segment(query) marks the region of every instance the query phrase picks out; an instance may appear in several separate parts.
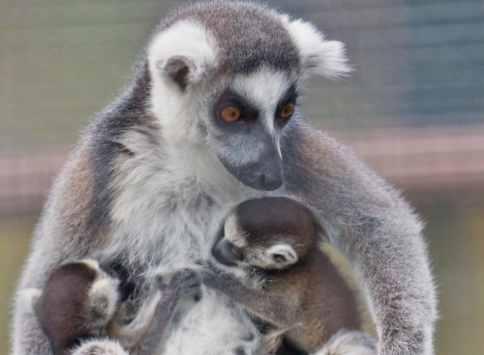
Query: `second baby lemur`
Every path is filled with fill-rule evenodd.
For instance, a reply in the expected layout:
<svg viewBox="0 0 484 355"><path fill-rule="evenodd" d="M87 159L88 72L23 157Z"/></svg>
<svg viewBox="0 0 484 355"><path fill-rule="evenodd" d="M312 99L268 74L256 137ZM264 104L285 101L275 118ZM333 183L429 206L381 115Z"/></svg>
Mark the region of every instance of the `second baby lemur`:
<svg viewBox="0 0 484 355"><path fill-rule="evenodd" d="M318 247L318 233L325 233L317 223L310 210L292 199L280 197L268 197L245 201L237 206L226 218L212 249L212 254L215 260L211 267L212 271L203 272L203 280L206 285L220 291L245 306L248 312L257 320L272 330L268 333L277 334L268 345L268 352L277 352L282 343L300 351L312 353L320 349L339 331L355 331L362 328L355 293L350 289L338 270L325 253ZM376 354L373 339L359 332L354 332L356 341L355 347L361 347L359 354Z"/></svg>
<svg viewBox="0 0 484 355"><path fill-rule="evenodd" d="M52 353L56 355L85 354L81 351L76 353L76 349L83 340L108 337L117 340L124 349L139 354L151 354L159 347L158 343L151 344L149 334L154 334L159 338L167 337L172 319L185 313L187 301L200 297L200 279L193 270L185 269L179 270L171 275L157 275L157 286L140 306L133 318L129 322L125 322L124 303L129 288L122 276L111 267L101 266L98 261L91 259L83 259L65 263L52 271L43 290L29 290L30 301L42 329L50 342Z"/></svg>

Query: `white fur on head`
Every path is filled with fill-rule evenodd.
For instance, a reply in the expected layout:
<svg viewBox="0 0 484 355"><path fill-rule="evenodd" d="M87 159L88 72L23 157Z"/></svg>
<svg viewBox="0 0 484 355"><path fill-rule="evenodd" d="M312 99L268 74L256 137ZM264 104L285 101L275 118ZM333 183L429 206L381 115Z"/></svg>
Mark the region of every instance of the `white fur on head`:
<svg viewBox="0 0 484 355"><path fill-rule="evenodd" d="M347 58L345 54L345 47L343 43L338 41L330 41L326 40L323 34L312 24L300 19L292 20L286 15L282 15L281 18L283 23L286 27L292 39L299 51L303 69L303 75L314 74L323 76L330 79L334 79L348 75L352 70L347 62Z"/></svg>
<svg viewBox="0 0 484 355"><path fill-rule="evenodd" d="M175 23L155 36L148 49L148 59L150 75L152 80L151 95L151 111L159 120L164 131L164 135L172 140L190 135L190 128L194 123L193 114L190 110L190 104L194 106L189 91L193 85L201 81L205 74L216 65L217 52L215 40L202 25L192 20L184 20ZM182 86L176 79L181 76Z"/></svg>
<svg viewBox="0 0 484 355"><path fill-rule="evenodd" d="M266 66L262 66L248 75L237 75L232 84L232 89L240 95L244 97L256 107L257 107L261 114L261 119L268 132L272 135L274 132L274 113L280 100L286 91L292 85L296 78L291 76L284 72ZM256 147L251 146L249 150L254 151Z"/></svg>

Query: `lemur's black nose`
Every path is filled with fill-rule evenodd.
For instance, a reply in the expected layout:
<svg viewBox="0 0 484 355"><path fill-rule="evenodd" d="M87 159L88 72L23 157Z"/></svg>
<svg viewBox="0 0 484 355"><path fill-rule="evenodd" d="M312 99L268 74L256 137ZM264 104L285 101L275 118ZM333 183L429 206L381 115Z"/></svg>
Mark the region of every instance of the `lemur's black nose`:
<svg viewBox="0 0 484 355"><path fill-rule="evenodd" d="M253 169L257 172L255 174L256 180L255 184L258 189L269 191L274 190L278 188L282 185L283 181L282 172L282 160L274 146L268 144L265 150L262 154L258 166Z"/></svg>
<svg viewBox="0 0 484 355"><path fill-rule="evenodd" d="M259 185L265 190L270 191L274 190L278 188L282 185L282 177L280 173L281 172L276 171L276 172L261 173L259 176Z"/></svg>
<svg viewBox="0 0 484 355"><path fill-rule="evenodd" d="M236 266L237 262L243 259L243 254L241 249L237 247L232 243L224 239L220 239L215 245L212 250L212 254L217 261L227 266Z"/></svg>

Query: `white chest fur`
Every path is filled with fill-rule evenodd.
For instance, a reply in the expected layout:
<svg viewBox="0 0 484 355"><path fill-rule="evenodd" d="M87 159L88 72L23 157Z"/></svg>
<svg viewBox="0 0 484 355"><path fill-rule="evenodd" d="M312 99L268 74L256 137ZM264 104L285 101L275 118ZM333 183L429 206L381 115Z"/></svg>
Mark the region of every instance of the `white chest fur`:
<svg viewBox="0 0 484 355"><path fill-rule="evenodd" d="M160 169L155 173L148 174L146 163L142 170L138 169L136 174L127 173L119 182L125 185L116 197L113 210L114 219L112 244L107 248L106 253L126 255L129 261L142 266L147 274L170 271L193 265L195 261L207 258L216 230L223 216L231 206L251 194L236 187L228 193L209 189L198 181L190 178L179 179L175 185L169 183L172 172ZM213 355L231 353L249 333L254 334L254 328L240 309L222 295L210 290L204 290L202 300L191 309L187 315L171 334L164 348L163 355L201 354ZM142 174L149 177L140 180Z"/></svg>
<svg viewBox="0 0 484 355"><path fill-rule="evenodd" d="M171 266L175 268L205 257L212 240L212 230L222 217L228 207L216 202L210 197L199 192L179 198L177 191L159 194L153 191L144 193L142 187L127 203L129 212L124 212L128 218L114 225L112 244L109 248L115 253L123 252L130 260L137 263L146 264L146 269Z"/></svg>
<svg viewBox="0 0 484 355"><path fill-rule="evenodd" d="M202 300L191 309L167 340L167 342L162 352L163 355L191 355L195 354L204 355L219 355L236 354L235 349L242 347L245 349L244 353L250 355L256 352L257 348L258 340L255 335L257 331L244 312L238 305L232 303L224 296L211 290L204 290L204 294Z"/></svg>

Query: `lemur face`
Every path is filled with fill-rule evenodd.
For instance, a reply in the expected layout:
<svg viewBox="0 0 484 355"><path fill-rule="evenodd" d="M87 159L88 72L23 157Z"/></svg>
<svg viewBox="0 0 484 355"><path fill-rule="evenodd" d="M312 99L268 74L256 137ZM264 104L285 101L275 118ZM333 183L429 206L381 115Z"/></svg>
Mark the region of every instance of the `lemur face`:
<svg viewBox="0 0 484 355"><path fill-rule="evenodd" d="M272 243L268 243L264 245L253 243L248 243L242 247L238 247L228 239L222 238L213 249L213 255L218 262L227 266L246 267L254 267L266 270L275 269L284 269L294 264L298 261L298 255L290 242L282 241L294 236L283 235L277 236L264 235L269 239L274 239Z"/></svg>
<svg viewBox="0 0 484 355"><path fill-rule="evenodd" d="M295 78L289 72L277 71L268 67L263 67L248 75L242 74L237 75L228 87L221 92L214 102L208 126L211 143L218 158L228 171L239 180L246 185L259 190L274 190L280 187L282 183L282 156L280 143L282 134L290 128L289 122L294 119L297 105L297 91Z"/></svg>
<svg viewBox="0 0 484 355"><path fill-rule="evenodd" d="M226 266L243 268L252 267L268 270L285 269L297 263L315 245L317 229L313 215L306 207L291 199L279 197L269 197L245 201L237 206L224 222L224 226L220 231L212 251L214 258L220 263Z"/></svg>
<svg viewBox="0 0 484 355"><path fill-rule="evenodd" d="M275 190L282 185L283 150L281 137L293 126L292 122L301 116L297 104L297 87L300 80L314 74L335 78L349 72L342 43L326 40L320 32L310 24L250 3L209 2L202 5L191 7L167 20L150 44L147 54L151 80L151 112L159 119L164 137L180 145L195 143L198 148L207 148L229 173L247 186L260 190Z"/></svg>
<svg viewBox="0 0 484 355"><path fill-rule="evenodd" d="M38 319L55 352L60 354L76 345L80 340L91 337L99 336L113 317L119 303L119 280L108 275L95 260L85 259L79 261L67 263L60 266L52 272L40 297L35 306Z"/></svg>

